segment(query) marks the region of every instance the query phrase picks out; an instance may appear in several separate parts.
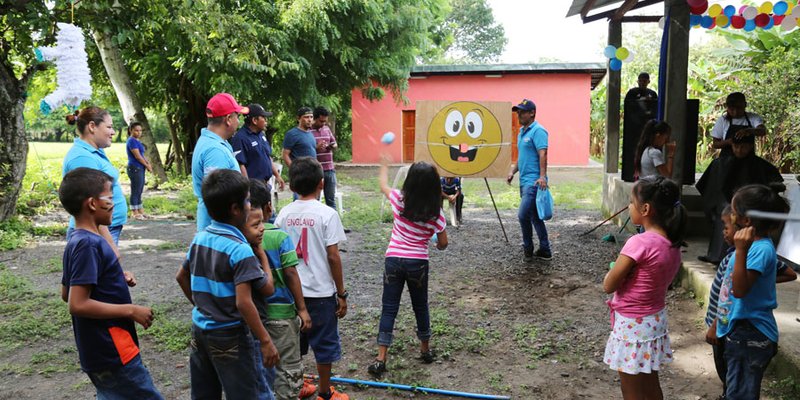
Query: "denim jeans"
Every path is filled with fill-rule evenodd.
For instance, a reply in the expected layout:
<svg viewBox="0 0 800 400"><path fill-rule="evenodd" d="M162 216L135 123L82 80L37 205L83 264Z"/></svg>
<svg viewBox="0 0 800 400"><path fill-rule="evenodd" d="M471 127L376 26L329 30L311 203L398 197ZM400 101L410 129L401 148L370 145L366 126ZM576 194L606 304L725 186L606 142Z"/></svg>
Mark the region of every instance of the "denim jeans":
<svg viewBox="0 0 800 400"><path fill-rule="evenodd" d="M220 399L223 390L227 399L262 399L264 395L261 390L265 385L263 381L262 368L257 365L255 341L246 326L208 330L202 330L193 324L190 354L191 399Z"/></svg>
<svg viewBox="0 0 800 400"><path fill-rule="evenodd" d="M119 225L120 226L109 226L108 228L114 242L114 243L118 245L119 240L123 226ZM69 227L66 233L66 241L68 242L71 236L75 229L74 227Z"/></svg>
<svg viewBox="0 0 800 400"><path fill-rule="evenodd" d="M386 257L383 287L382 304L382 312L379 325L378 344L384 346L390 346L392 342L394 324L397 315L404 286L407 284L417 325L417 336L422 342L430 339L432 335L430 324L428 297L428 260L392 257Z"/></svg>
<svg viewBox="0 0 800 400"><path fill-rule="evenodd" d="M96 389L98 400L113 400L136 399L148 400L153 399L164 399L155 387L148 371L142 362L141 357L138 355L125 365L115 370L111 371L91 372L87 373L89 377Z"/></svg>
<svg viewBox="0 0 800 400"><path fill-rule="evenodd" d="M133 210L142 209L142 195L145 182L145 171L144 167L128 165L127 167L127 171L130 181L131 186L130 205L130 209Z"/></svg>
<svg viewBox="0 0 800 400"><path fill-rule="evenodd" d="M760 398L761 383L764 372L777 351L777 343L773 342L747 320L739 320L725 339L724 357L727 365L726 386L726 400L750 400Z"/></svg>
<svg viewBox="0 0 800 400"><path fill-rule="evenodd" d="M335 199L337 181L336 180L336 174L335 170L330 170L328 171L324 171L324 187L323 191L325 199L325 204L330 207L336 209L336 197Z"/></svg>
<svg viewBox="0 0 800 400"><path fill-rule="evenodd" d="M520 192L521 200L518 213L518 217L521 228L524 248L529 251L533 251L533 242L532 237L534 228L538 237L540 249L550 251L550 246L544 221L539 218L536 203L536 198L539 186L535 185L529 186L524 186L520 187Z"/></svg>
<svg viewBox="0 0 800 400"><path fill-rule="evenodd" d="M259 393L258 400L275 400L274 396L273 385L275 378L275 367L267 367L263 365L263 359L260 348L260 343L257 339L253 338L253 347L256 364L259 370L258 383L258 387Z"/></svg>

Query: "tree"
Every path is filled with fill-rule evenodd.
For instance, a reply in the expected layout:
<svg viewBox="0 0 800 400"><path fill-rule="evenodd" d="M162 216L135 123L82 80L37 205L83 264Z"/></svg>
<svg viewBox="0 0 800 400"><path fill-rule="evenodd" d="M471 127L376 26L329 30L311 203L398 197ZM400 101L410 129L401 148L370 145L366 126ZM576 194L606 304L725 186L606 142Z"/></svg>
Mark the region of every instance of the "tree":
<svg viewBox="0 0 800 400"><path fill-rule="evenodd" d="M433 51L425 61L466 64L464 63L488 63L497 61L498 57L502 54L507 43L503 26L495 21L491 8L486 0L451 0L448 14L443 24L431 32L434 43L441 51L437 53Z"/></svg>
<svg viewBox="0 0 800 400"><path fill-rule="evenodd" d="M23 115L26 92L37 67L33 53L35 47L48 44L54 40L53 30L53 18L42 2L29 0L17 0L0 2L0 221L4 221L14 215L21 185L26 166L28 146L25 131Z"/></svg>

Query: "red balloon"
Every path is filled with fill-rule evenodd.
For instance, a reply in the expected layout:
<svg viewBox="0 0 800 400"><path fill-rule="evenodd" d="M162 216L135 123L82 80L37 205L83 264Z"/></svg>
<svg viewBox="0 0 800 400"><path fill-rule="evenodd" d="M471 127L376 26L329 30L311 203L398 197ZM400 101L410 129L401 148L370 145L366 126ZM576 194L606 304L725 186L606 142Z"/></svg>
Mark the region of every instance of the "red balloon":
<svg viewBox="0 0 800 400"><path fill-rule="evenodd" d="M739 15L734 15L731 19L731 26L736 29L742 29L744 26L746 22L745 18Z"/></svg>
<svg viewBox="0 0 800 400"><path fill-rule="evenodd" d="M710 25L708 29L713 29L717 26L716 22L716 18L713 18L711 26Z"/></svg>
<svg viewBox="0 0 800 400"><path fill-rule="evenodd" d="M703 2L707 3L707 0L687 0L687 4L692 8L700 6Z"/></svg>
<svg viewBox="0 0 800 400"><path fill-rule="evenodd" d="M708 1L704 0L701 4L695 7L690 7L690 13L696 15L701 15L707 11L708 7Z"/></svg>
<svg viewBox="0 0 800 400"><path fill-rule="evenodd" d="M755 21L756 26L762 28L768 25L770 20L770 16L764 13L761 13L756 16Z"/></svg>
<svg viewBox="0 0 800 400"><path fill-rule="evenodd" d="M776 26L780 25L786 16L784 15L774 15L773 17L775 27Z"/></svg>

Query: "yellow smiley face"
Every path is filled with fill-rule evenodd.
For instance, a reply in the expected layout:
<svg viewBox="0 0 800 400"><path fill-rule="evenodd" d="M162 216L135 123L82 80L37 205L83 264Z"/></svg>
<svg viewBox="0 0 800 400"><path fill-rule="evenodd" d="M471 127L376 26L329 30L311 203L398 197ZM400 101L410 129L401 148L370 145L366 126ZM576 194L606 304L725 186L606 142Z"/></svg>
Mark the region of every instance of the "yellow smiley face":
<svg viewBox="0 0 800 400"><path fill-rule="evenodd" d="M455 102L444 107L435 115L428 129L427 136L427 146L433 160L444 170L455 176L467 176L479 173L492 165L500 153L502 141L502 133L499 121L487 108L479 104L471 102Z"/></svg>

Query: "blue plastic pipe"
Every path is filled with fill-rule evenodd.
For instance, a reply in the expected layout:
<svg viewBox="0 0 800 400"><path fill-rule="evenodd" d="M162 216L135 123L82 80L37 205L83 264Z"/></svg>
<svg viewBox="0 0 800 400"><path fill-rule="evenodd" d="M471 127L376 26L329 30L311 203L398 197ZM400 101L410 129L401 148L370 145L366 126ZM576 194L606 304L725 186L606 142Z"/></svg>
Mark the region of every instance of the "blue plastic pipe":
<svg viewBox="0 0 800 400"><path fill-rule="evenodd" d="M386 389L395 389L416 392L420 392L426 394L435 394L458 397L476 399L501 400L510 400L511 396L492 395L480 394L421 387L390 383L379 382L346 378L333 377L329 378L331 382L367 386ZM319 378L315 375L306 375L316 381Z"/></svg>

